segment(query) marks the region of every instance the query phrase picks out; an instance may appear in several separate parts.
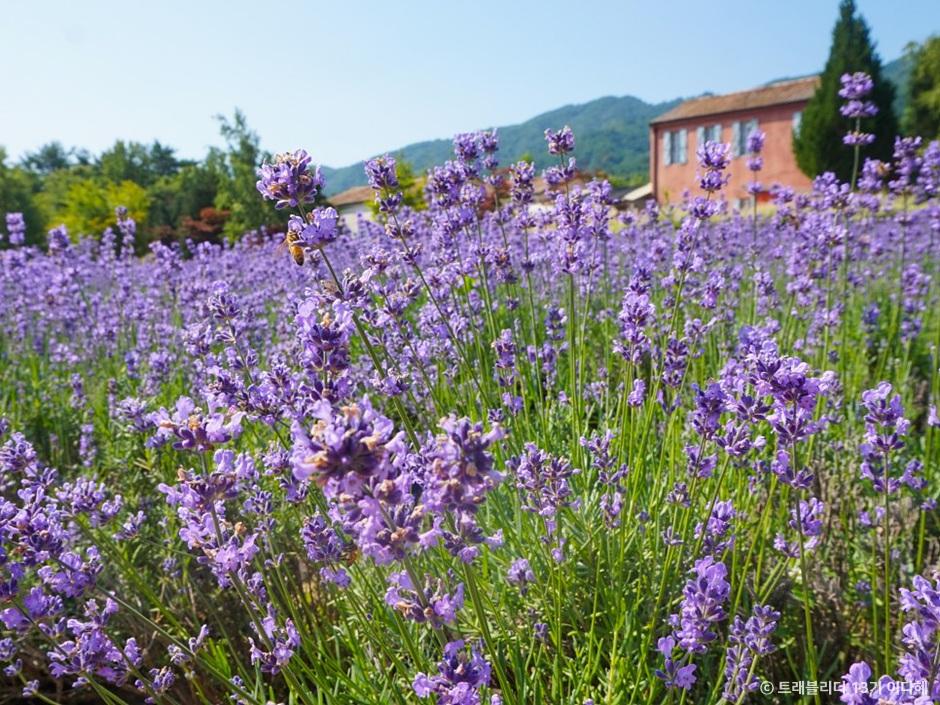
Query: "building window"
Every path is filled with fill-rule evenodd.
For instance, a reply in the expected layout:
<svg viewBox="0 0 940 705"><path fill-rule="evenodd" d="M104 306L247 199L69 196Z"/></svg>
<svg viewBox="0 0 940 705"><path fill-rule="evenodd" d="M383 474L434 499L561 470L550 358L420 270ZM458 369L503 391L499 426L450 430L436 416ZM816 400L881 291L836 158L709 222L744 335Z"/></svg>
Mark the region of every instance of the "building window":
<svg viewBox="0 0 940 705"><path fill-rule="evenodd" d="M663 155L664 165L679 164L683 164L687 163L687 129L666 131L663 136Z"/></svg>
<svg viewBox="0 0 940 705"><path fill-rule="evenodd" d="M802 120L802 111L797 111L793 113L792 122L792 127L794 136L799 134Z"/></svg>
<svg viewBox="0 0 940 705"><path fill-rule="evenodd" d="M716 142L720 142L722 128L721 124L699 126L696 133L697 143L697 147L701 146L709 141Z"/></svg>
<svg viewBox="0 0 940 705"><path fill-rule="evenodd" d="M759 125L757 119L750 119L752 120L740 121L732 123L732 152L734 157L739 157L747 154L747 141L750 134L758 129Z"/></svg>

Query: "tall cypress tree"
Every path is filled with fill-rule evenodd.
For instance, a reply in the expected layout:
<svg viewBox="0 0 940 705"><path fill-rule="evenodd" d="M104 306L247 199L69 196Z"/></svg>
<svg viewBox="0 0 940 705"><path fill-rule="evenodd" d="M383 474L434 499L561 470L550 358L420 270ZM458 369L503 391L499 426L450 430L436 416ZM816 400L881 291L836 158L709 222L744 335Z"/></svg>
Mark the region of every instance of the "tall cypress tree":
<svg viewBox="0 0 940 705"><path fill-rule="evenodd" d="M794 136L794 149L798 165L809 177L831 170L846 182L850 179L853 162L853 150L843 144L842 137L854 126L853 122L840 114L839 109L843 101L838 94L841 86L840 79L844 73L864 72L872 77L874 89L870 98L878 108L877 116L862 120L862 131L875 134L875 143L863 148L863 156L887 159L892 155L894 138L898 131L897 119L892 108L895 89L892 83L883 77L881 61L871 41L868 25L857 12L854 0L842 0L838 19L834 28L830 53L822 75L819 88L804 109L799 133Z"/></svg>

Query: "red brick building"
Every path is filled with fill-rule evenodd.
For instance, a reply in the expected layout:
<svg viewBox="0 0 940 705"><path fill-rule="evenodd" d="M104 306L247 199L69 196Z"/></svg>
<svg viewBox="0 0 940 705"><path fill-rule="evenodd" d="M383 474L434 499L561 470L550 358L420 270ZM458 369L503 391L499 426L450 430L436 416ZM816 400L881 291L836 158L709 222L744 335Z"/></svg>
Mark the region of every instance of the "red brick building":
<svg viewBox="0 0 940 705"><path fill-rule="evenodd" d="M659 203L680 201L684 190L696 191L697 185L697 170L696 149L705 140L729 142L733 159L729 168L730 180L725 194L733 206L750 201L745 185L753 178L746 166L746 139L755 127L765 132L766 139L763 153L764 166L758 178L767 190L774 182L792 187L799 191L809 190L812 182L798 168L792 148L792 135L799 127L803 108L818 86L819 78L815 77L780 82L756 89L718 96L709 96L686 101L650 122L650 170L653 193ZM766 191L758 195L758 201L766 201L770 195Z"/></svg>

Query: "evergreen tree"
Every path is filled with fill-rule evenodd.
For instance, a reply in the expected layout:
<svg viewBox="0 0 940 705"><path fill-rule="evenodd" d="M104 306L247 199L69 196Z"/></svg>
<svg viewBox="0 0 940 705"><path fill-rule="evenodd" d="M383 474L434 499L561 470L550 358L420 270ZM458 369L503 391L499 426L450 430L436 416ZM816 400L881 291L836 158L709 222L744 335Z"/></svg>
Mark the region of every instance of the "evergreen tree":
<svg viewBox="0 0 940 705"><path fill-rule="evenodd" d="M908 89L909 97L903 118L905 132L910 135L917 135L929 139L940 137L940 36L931 36L922 46L914 45L909 50L909 55L913 61Z"/></svg>
<svg viewBox="0 0 940 705"><path fill-rule="evenodd" d="M893 141L898 132L896 116L893 111L894 86L882 74L881 61L873 46L867 22L857 13L854 0L841 0L839 17L833 30L830 53L822 75L819 88L804 109L799 133L794 136L794 149L798 165L809 177L828 171L834 172L843 180L848 181L851 175L854 152L843 144L843 135L852 128L851 121L840 114L839 109L843 101L839 96L841 76L846 73L863 72L872 77L874 89L870 98L878 108L877 116L862 120L862 130L875 135L875 143L863 149L863 156L889 159L893 151Z"/></svg>

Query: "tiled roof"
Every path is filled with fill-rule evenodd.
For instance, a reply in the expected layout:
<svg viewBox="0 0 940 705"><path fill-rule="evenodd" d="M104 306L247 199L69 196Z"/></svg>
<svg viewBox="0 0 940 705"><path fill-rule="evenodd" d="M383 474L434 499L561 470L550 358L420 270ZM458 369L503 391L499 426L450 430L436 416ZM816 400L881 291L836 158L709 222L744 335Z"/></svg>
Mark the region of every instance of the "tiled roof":
<svg viewBox="0 0 940 705"><path fill-rule="evenodd" d="M707 96L686 101L669 111L653 119L650 124L666 122L689 118L707 116L808 100L814 93L819 83L818 75L805 78L779 82L762 87L718 96Z"/></svg>
<svg viewBox="0 0 940 705"><path fill-rule="evenodd" d="M372 201L374 196L374 192L370 186L357 186L348 189L327 199L332 206L337 207L368 202Z"/></svg>

